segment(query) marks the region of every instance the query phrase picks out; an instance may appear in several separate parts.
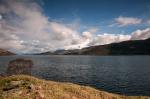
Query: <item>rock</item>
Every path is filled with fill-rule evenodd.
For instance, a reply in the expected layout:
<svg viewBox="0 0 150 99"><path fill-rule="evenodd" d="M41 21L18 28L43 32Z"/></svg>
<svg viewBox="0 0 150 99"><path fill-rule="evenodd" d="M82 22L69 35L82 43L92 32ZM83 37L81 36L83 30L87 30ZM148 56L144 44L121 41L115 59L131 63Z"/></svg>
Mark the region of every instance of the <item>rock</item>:
<svg viewBox="0 0 150 99"><path fill-rule="evenodd" d="M19 95L23 95L21 94L24 92L20 91L18 93Z"/></svg>
<svg viewBox="0 0 150 99"><path fill-rule="evenodd" d="M10 82L5 84L5 88L4 86L3 91L7 91L18 88L20 84L21 86L22 82L23 81L12 81Z"/></svg>
<svg viewBox="0 0 150 99"><path fill-rule="evenodd" d="M7 74L9 75L20 74L24 74L31 75L31 69L33 65L33 64L32 60L22 58L18 58L18 59L13 60L9 62L7 70Z"/></svg>
<svg viewBox="0 0 150 99"><path fill-rule="evenodd" d="M22 84L22 81L11 81L10 84L14 86L17 86Z"/></svg>
<svg viewBox="0 0 150 99"><path fill-rule="evenodd" d="M32 83L29 87L29 89L34 90L35 90L35 87Z"/></svg>
<svg viewBox="0 0 150 99"><path fill-rule="evenodd" d="M44 99L44 94L40 92L39 91L39 96L43 99Z"/></svg>
<svg viewBox="0 0 150 99"><path fill-rule="evenodd" d="M7 91L20 87L17 85L18 86L8 85L4 87L3 90L3 91Z"/></svg>

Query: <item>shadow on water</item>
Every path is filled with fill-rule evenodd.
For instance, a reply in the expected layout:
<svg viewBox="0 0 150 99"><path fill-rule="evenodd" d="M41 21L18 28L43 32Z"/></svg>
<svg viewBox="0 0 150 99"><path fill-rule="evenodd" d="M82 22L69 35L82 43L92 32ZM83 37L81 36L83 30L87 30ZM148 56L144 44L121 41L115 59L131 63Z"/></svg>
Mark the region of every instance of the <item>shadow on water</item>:
<svg viewBox="0 0 150 99"><path fill-rule="evenodd" d="M27 59L23 58L18 58L9 62L8 67L6 71L6 75L9 75L7 76L12 75L23 74L27 75L31 75L31 70L33 66L33 64L32 60Z"/></svg>

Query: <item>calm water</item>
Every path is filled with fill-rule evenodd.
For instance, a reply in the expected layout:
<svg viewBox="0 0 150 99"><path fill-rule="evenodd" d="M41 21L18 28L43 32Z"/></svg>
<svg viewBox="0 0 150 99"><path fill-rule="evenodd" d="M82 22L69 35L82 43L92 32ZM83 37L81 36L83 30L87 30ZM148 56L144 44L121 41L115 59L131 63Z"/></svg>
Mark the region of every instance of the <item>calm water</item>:
<svg viewBox="0 0 150 99"><path fill-rule="evenodd" d="M33 60L34 64L34 65L31 69L31 74L40 78L51 80L66 82L71 82L83 85L88 85L96 88L115 93L119 93L129 95L150 95L150 56L8 56L2 56L4 57L0 57L0 73L3 74L7 71L8 63L11 60L22 57L28 58Z"/></svg>

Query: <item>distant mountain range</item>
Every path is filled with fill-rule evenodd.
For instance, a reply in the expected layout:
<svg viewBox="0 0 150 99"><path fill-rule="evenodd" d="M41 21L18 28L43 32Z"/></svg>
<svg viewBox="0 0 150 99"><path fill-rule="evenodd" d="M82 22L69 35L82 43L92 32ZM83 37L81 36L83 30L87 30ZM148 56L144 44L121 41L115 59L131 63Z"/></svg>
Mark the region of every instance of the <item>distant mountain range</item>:
<svg viewBox="0 0 150 99"><path fill-rule="evenodd" d="M47 52L39 54L41 55L150 55L150 37L149 39L143 40L135 40L125 41L118 43L114 43L103 45L101 45L93 46L81 49L69 50L58 50L54 52Z"/></svg>
<svg viewBox="0 0 150 99"><path fill-rule="evenodd" d="M0 56L12 55L16 55L15 54L9 51L2 49L0 49Z"/></svg>
<svg viewBox="0 0 150 99"><path fill-rule="evenodd" d="M50 52L50 51L42 53L34 54L37 55L150 55L150 37L149 39L143 40L135 40L125 41L118 43L114 43L103 45L92 46L80 49L66 50L57 50L54 52ZM9 51L2 49L0 49L0 56L12 55L16 55L15 54Z"/></svg>

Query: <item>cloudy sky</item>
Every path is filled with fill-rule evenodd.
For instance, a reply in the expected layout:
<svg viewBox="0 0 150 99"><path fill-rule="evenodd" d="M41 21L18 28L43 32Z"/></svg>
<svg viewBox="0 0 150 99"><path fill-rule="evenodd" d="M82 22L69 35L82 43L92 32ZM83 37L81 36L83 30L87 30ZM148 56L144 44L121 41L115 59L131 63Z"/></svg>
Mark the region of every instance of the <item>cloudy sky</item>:
<svg viewBox="0 0 150 99"><path fill-rule="evenodd" d="M119 42L127 40L134 40L145 39L150 38L150 0L0 0L0 48L6 49L14 52L21 53L36 53L48 51L53 51L59 49L74 49L81 48L89 46L98 45L108 44L114 42Z"/></svg>

